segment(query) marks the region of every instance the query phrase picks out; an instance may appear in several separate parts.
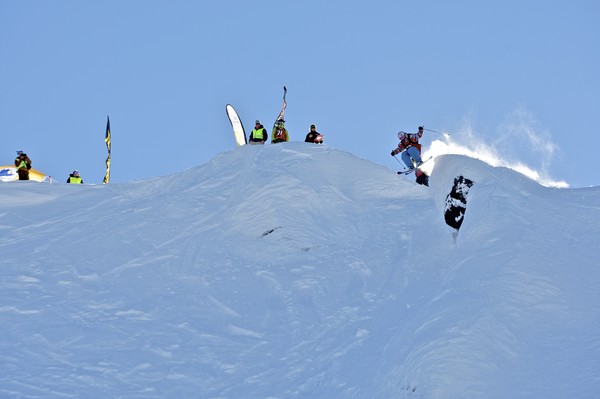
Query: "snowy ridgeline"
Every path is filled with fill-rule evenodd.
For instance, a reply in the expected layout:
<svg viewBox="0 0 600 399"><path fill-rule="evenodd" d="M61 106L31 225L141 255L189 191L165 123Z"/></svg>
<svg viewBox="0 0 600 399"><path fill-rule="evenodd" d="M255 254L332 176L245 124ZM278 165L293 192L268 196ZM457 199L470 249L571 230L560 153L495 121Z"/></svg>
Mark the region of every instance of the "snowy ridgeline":
<svg viewBox="0 0 600 399"><path fill-rule="evenodd" d="M593 398L600 394L600 265L597 248L600 232L600 189L549 189L505 168L493 168L474 159L450 155L438 157L427 188L384 167L331 148L300 143L271 146L244 146L215 157L208 163L176 175L118 185L86 186L24 182L0 184L0 327L0 398L565 398ZM444 223L446 200L458 175L473 181L460 234Z"/></svg>

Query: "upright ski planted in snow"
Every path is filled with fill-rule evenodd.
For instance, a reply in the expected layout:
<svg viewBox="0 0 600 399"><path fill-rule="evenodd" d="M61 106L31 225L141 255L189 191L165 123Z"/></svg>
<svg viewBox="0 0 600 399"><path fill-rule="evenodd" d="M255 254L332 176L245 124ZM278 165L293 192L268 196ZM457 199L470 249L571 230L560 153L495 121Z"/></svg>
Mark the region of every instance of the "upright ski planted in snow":
<svg viewBox="0 0 600 399"><path fill-rule="evenodd" d="M235 139L238 145L241 146L247 144L247 139L243 125L237 113L231 104L227 104L226 109L227 114L233 129Z"/></svg>
<svg viewBox="0 0 600 399"><path fill-rule="evenodd" d="M106 172L105 176L103 180L103 184L108 184L110 181L110 177L111 155L111 133L109 116L107 114L107 122L105 136L105 142L107 147L108 155L105 162L106 166Z"/></svg>
<svg viewBox="0 0 600 399"><path fill-rule="evenodd" d="M283 98L283 103L282 108L277 118L275 123L279 120L284 120L284 112L286 107L287 107L286 99L287 90L286 86L283 87L284 91Z"/></svg>

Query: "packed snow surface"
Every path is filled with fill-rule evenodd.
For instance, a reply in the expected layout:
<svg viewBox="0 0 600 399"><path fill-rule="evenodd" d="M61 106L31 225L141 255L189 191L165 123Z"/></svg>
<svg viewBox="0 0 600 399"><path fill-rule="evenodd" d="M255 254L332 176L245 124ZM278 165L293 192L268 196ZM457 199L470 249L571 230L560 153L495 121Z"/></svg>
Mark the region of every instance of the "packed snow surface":
<svg viewBox="0 0 600 399"><path fill-rule="evenodd" d="M295 142L276 145L240 147L219 155L206 164L169 176L116 185L76 185L24 182L0 183L0 398L281 398L600 398L600 188L567 189L547 188L510 169L493 167L469 157L448 154L436 158L428 188L389 169L327 146ZM464 222L458 234L444 223L443 207L455 176L472 179Z"/></svg>

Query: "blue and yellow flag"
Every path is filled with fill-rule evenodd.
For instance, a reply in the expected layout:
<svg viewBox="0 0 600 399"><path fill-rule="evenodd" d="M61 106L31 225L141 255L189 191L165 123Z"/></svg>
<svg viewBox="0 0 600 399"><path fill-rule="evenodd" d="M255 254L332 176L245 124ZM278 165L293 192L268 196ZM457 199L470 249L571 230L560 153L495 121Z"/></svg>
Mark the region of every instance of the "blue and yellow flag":
<svg viewBox="0 0 600 399"><path fill-rule="evenodd" d="M110 165L111 159L110 161L111 151L111 140L110 121L108 115L107 118L107 122L105 138L105 142L107 147L108 155L106 161L106 174L103 181L103 184L108 184L110 180Z"/></svg>

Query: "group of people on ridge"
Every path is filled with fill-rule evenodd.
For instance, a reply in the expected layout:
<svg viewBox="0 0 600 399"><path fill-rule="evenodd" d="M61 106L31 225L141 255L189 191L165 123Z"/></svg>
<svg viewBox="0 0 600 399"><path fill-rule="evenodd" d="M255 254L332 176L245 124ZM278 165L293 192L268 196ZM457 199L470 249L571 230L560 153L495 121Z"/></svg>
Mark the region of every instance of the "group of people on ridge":
<svg viewBox="0 0 600 399"><path fill-rule="evenodd" d="M391 151L391 157L401 153L401 158L409 171L415 170L416 182L423 185L428 185L429 177L418 168L423 162L421 156L421 145L418 140L423 136L424 127L419 125L417 133L408 133L401 131L397 134L400 141L397 147ZM14 162L20 180L29 180L29 171L31 168L31 159L22 151L17 151L17 157ZM273 127L271 143L289 142L289 134L284 125L285 121L282 119L278 119ZM255 126L250 135L249 144L264 144L268 139L268 135L264 126L256 119ZM316 125L311 124L309 133L306 135L305 142L323 144L323 135L317 132ZM74 170L67 179L67 183L76 184L83 184L83 181L78 171Z"/></svg>
<svg viewBox="0 0 600 399"><path fill-rule="evenodd" d="M31 160L25 152L21 151L17 151L17 156L14 162L18 175L18 180L29 180L29 171L31 170L32 164ZM83 184L83 181L78 171L74 170L67 179L67 183L76 184Z"/></svg>
<svg viewBox="0 0 600 399"><path fill-rule="evenodd" d="M285 126L285 120L279 118L275 123L272 131L271 140L272 144L289 141L289 134ZM266 130L259 120L255 120L255 127L252 131L249 138L249 144L264 144L268 139L268 135ZM320 144L323 144L323 135L322 135L316 131L316 125L311 124L309 133L306 135L305 142Z"/></svg>

